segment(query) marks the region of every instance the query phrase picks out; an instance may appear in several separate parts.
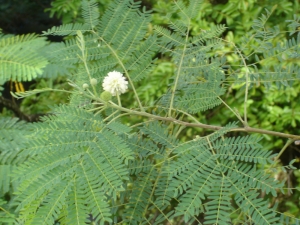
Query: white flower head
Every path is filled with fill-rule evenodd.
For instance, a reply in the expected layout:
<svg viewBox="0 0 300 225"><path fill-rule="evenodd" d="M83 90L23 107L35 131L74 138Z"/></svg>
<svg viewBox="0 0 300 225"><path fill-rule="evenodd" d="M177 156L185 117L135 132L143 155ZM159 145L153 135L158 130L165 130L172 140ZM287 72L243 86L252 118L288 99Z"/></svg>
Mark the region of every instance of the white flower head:
<svg viewBox="0 0 300 225"><path fill-rule="evenodd" d="M120 72L116 71L111 71L113 72L109 72L107 76L104 78L103 83L102 85L104 90L110 92L112 95L113 96L119 95L126 92L125 91L128 89L128 81L126 81L124 76Z"/></svg>

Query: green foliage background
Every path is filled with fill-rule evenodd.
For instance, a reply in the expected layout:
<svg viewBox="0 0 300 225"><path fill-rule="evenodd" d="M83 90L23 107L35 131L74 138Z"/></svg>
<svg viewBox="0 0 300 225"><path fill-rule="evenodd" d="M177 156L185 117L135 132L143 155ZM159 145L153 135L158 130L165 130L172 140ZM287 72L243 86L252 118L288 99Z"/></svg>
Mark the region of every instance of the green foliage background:
<svg viewBox="0 0 300 225"><path fill-rule="evenodd" d="M196 35L212 28L216 24L224 24L228 27L222 38L235 43L241 43L245 33L251 31L254 21L259 19L266 8L272 13L265 26L272 28L278 26L278 30L287 30L285 20L293 20L293 14L299 15L299 4L298 0L282 1L273 1L269 0L263 1L244 1L231 0L227 1L203 1L201 10L192 23L191 35ZM297 134L300 126L299 82L295 82L291 88L282 86L279 91L275 84L268 87L258 82L249 94L248 102L249 108L248 115L250 126L287 133ZM166 53L164 56L158 56L152 77L140 81L137 91L142 94L144 101L153 104L167 89L166 85L173 74L175 67ZM67 24L71 22L82 22L81 16L81 1L52 0L51 8L47 10L51 16L57 16L62 18L63 24ZM48 93L42 93L38 96L28 97L21 105L21 109L28 114L35 113L48 113L47 105L51 105L66 101L66 95L55 93L50 99ZM164 17L171 9L170 1L146 1L142 2L148 7L154 9L152 24L148 28L148 35L153 34L153 27L157 25L166 26L167 22ZM233 120L233 115L227 111L223 105L204 113L198 113L198 117L202 123L211 124L226 124ZM280 211L292 217L300 218L299 192L296 191L292 194L288 194L277 197ZM240 88L241 84L228 79L226 84L228 88L224 100L229 105L241 113L243 112L243 96L244 90ZM63 86L59 80L63 74L54 73L49 65L49 79L46 72L40 76L39 69L44 69L44 66L40 64L38 69L32 68L38 81L37 87ZM4 204L9 199L14 189L13 183L9 187L4 182L1 186L2 209L11 210L11 215L1 210L1 215L11 222L14 217L13 209ZM298 169L294 172L280 170L273 173L283 181L292 180L292 183L286 182L288 188L299 188L300 176ZM264 135L263 145L274 152L278 152L284 144L284 140L272 136ZM299 148L291 145L281 158L284 166L292 159L299 161ZM228 46L221 50L217 50L215 54L223 54L219 51L226 52L227 60L233 68L239 56L232 47ZM180 137L183 141L194 138L196 134L201 136L207 134L208 130L191 128L186 131L184 135ZM36 54L41 54L36 58L44 57L46 61L49 56L43 55L42 48L47 47L44 38L38 38L34 41L40 41L41 45ZM137 106L132 104L133 94L128 92L122 104L129 108ZM275 44L289 37L287 32L282 32L273 40ZM99 11L104 12L109 0L103 1L99 0ZM258 47L257 43L250 43L245 51L250 53ZM3 174L12 169L6 165L1 168ZM59 44L48 43L48 48L59 48ZM14 140L21 140L29 134L25 132ZM261 66L273 65L274 62L266 60ZM289 63L299 64L299 57ZM249 60L255 62L255 55L250 55ZM1 128L6 131L12 125L6 125ZM1 144L9 141L3 135ZM270 202L275 200L270 196L266 195ZM7 77L0 81L3 83L9 79ZM9 124L15 124L16 120L12 120ZM24 53L19 52L21 59ZM27 81L25 77L19 81ZM7 74L11 79L14 75ZM65 68L66 71L74 68ZM23 123L17 125L22 127ZM12 129L19 129L17 126ZM176 14L172 16L176 19ZM122 120L126 124L126 119ZM25 127L25 131L30 128ZM14 143L11 139L9 143Z"/></svg>

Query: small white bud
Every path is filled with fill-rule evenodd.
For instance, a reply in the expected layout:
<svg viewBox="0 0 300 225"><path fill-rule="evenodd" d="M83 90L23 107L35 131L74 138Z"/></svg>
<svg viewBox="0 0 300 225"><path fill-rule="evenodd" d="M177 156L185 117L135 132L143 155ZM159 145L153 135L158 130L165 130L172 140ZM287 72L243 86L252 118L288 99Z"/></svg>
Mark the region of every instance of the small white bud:
<svg viewBox="0 0 300 225"><path fill-rule="evenodd" d="M82 87L84 90L88 88L90 86L86 83L85 82L82 86Z"/></svg>
<svg viewBox="0 0 300 225"><path fill-rule="evenodd" d="M93 86L95 86L97 83L97 79L93 78L90 80L90 84Z"/></svg>

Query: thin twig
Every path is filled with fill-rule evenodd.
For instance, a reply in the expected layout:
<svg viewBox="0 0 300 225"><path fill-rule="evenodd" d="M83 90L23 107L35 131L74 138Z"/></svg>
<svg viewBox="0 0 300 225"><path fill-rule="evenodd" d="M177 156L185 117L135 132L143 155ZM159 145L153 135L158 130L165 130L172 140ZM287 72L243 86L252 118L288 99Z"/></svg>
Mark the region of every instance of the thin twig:
<svg viewBox="0 0 300 225"><path fill-rule="evenodd" d="M201 123L192 123L186 122L170 117L164 117L155 115L145 112L141 112L121 107L110 101L109 104L112 107L120 110L121 111L127 112L131 114L134 114L158 120L172 122L176 124L179 124L188 127L196 127L213 130L219 130L223 128L222 126L218 126L205 124ZM300 136L298 135L289 134L273 131L266 130L257 128L253 128L248 126L244 127L240 127L231 129L230 131L235 131L251 133L258 133L287 138L294 140L299 140Z"/></svg>

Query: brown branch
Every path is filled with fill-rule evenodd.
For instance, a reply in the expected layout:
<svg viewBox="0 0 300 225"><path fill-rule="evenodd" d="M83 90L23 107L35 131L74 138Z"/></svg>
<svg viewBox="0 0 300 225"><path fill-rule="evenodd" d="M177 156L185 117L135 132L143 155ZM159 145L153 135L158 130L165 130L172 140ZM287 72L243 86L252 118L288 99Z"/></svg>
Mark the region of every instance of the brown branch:
<svg viewBox="0 0 300 225"><path fill-rule="evenodd" d="M18 117L22 120L24 120L30 122L30 118L20 110L17 104L10 100L5 98L2 96L0 96L0 104L1 104L5 107L10 110Z"/></svg>
<svg viewBox="0 0 300 225"><path fill-rule="evenodd" d="M24 120L28 122L35 122L39 121L41 116L48 115L46 114L39 114L27 115L25 114L20 110L18 105L14 102L10 100L5 98L2 96L0 96L0 106L1 104L5 107L13 112L16 116L22 120Z"/></svg>
<svg viewBox="0 0 300 225"><path fill-rule="evenodd" d="M134 114L147 117L150 118L163 121L167 121L182 125L188 127L196 127L213 130L219 130L223 128L222 126L217 126L199 123L190 123L175 119L176 118L168 117L164 117L155 115L145 112L141 112L121 107L117 105L110 101L110 106L117 109L121 111L127 112L131 114ZM270 135L280 137L286 138L294 140L300 140L300 135L296 135L283 133L279 132L266 130L257 128L254 128L247 126L243 127L240 127L231 129L230 131L237 131L251 133L258 133Z"/></svg>

